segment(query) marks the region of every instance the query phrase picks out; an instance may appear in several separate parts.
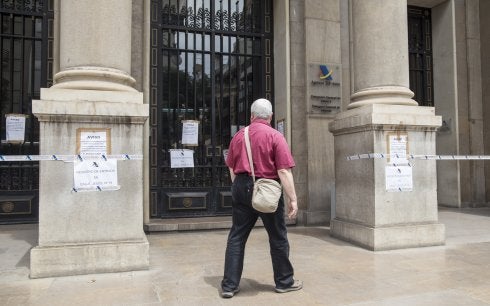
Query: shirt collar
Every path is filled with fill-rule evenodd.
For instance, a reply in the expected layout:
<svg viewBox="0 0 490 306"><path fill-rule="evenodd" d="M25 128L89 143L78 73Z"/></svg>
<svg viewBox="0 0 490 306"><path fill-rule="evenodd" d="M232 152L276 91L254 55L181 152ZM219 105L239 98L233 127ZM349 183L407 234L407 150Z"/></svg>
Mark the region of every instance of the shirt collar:
<svg viewBox="0 0 490 306"><path fill-rule="evenodd" d="M264 124L270 126L272 125L267 121L269 120L259 118L255 118L251 123L259 123Z"/></svg>

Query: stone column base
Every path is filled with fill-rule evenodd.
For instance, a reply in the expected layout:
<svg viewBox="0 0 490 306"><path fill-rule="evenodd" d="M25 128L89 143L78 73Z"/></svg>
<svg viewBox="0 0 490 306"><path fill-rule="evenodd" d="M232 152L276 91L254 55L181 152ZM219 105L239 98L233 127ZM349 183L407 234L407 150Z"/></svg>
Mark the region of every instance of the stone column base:
<svg viewBox="0 0 490 306"><path fill-rule="evenodd" d="M341 220L335 219L331 221L331 236L351 242L362 247L375 251L432 246L445 245L445 225L438 223L426 224L406 225L383 227L374 228Z"/></svg>
<svg viewBox="0 0 490 306"><path fill-rule="evenodd" d="M391 153L390 137L403 134L407 141L405 145L407 153L416 155L435 154L436 127L440 126L441 118L435 115L433 108L412 106L373 104L340 113L330 125L330 131L334 133L336 183L335 184L335 217L331 224L332 235L372 250L383 250L418 247L444 244L445 228L438 221L436 167L435 161L418 160L411 163L409 178L411 185L406 191L394 192L388 188L387 179L387 168L392 166L391 158L372 159L348 160L348 156L366 153Z"/></svg>
<svg viewBox="0 0 490 306"><path fill-rule="evenodd" d="M120 272L139 270L147 270L149 267L149 244L146 238L140 242L97 243L93 244L67 245L48 247L43 247L39 246L32 249L30 255L31 264L30 275L31 278L39 278L86 274Z"/></svg>

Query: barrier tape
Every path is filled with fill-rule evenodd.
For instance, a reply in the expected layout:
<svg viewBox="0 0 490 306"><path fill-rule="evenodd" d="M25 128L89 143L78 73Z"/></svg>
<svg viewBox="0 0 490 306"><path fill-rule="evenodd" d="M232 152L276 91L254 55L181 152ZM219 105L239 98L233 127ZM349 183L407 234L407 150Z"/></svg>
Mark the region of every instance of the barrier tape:
<svg viewBox="0 0 490 306"><path fill-rule="evenodd" d="M98 186L86 188L77 188L73 187L71 190L72 193L86 192L97 191L115 191L120 189L120 188L119 184L118 186L110 186L104 187Z"/></svg>
<svg viewBox="0 0 490 306"><path fill-rule="evenodd" d="M396 154L374 153L367 153L363 154L360 154L349 156L348 155L347 160L352 161L350 160L371 159L397 158L395 159L405 158L408 160L413 160L417 159L424 160L490 160L490 155L420 155L408 154L403 156Z"/></svg>
<svg viewBox="0 0 490 306"><path fill-rule="evenodd" d="M99 155L95 156L83 155L58 155L52 154L54 155L0 155L0 162L23 161L59 161L72 162L76 160L82 161L87 160L110 160L108 159L117 160L143 160L143 155L118 154L116 155Z"/></svg>

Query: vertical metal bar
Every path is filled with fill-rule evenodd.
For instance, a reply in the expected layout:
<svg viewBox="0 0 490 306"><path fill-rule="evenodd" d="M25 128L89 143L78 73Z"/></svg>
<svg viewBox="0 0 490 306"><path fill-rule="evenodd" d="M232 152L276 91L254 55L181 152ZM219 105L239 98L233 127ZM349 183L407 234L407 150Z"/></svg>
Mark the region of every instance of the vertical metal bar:
<svg viewBox="0 0 490 306"><path fill-rule="evenodd" d="M268 5L270 8L269 10L270 14L269 18L270 26L269 25L270 33L269 35L271 43L270 66L270 80L271 84L270 92L270 96L273 108L274 111L275 109L275 100L274 89L275 91L274 82L274 55L273 57L274 51L273 53L274 46L273 42L274 32L273 30L274 26L274 15L273 11L274 9L271 1L268 1Z"/></svg>
<svg viewBox="0 0 490 306"><path fill-rule="evenodd" d="M196 6L197 8L196 1L198 0L194 0L193 11L194 16L193 16L194 18L193 19L194 21L193 26L196 27Z"/></svg>
<svg viewBox="0 0 490 306"><path fill-rule="evenodd" d="M3 45L4 40L3 36L0 35L0 63L4 63ZM0 109L0 114L1 118L0 119L0 123L3 125L0 127L0 131L3 130L4 124L3 122L5 119L3 115L3 113ZM3 64L0 64L0 79L4 78L3 77ZM0 14L0 26L4 27L3 26L3 24L4 14ZM3 90L3 81L1 85L0 83L0 90ZM2 152L1 144L0 142L0 152ZM4 102L2 99L1 103L3 104ZM0 171L0 178L2 173ZM1 190L1 186L0 188Z"/></svg>
<svg viewBox="0 0 490 306"><path fill-rule="evenodd" d="M223 26L224 17L223 12L223 0L220 0L220 10L219 8L220 14L220 25L219 30L223 30L224 29Z"/></svg>
<svg viewBox="0 0 490 306"><path fill-rule="evenodd" d="M25 72L24 74L25 69L24 65L25 65L24 61L25 57L25 39L26 41L25 34L25 16L21 16L22 20L21 25L22 23L21 36L20 40L21 42L21 58L20 56L21 63L20 67L21 71L20 72L20 80L21 84L19 84L20 91L20 95L19 108L20 113L24 113L24 90ZM23 144L20 146L23 147Z"/></svg>
<svg viewBox="0 0 490 306"><path fill-rule="evenodd" d="M200 118L205 118L206 116L206 87L204 82L202 82L201 87L202 97L201 102L201 106L200 104L201 109L200 111L202 112ZM200 128L199 132L202 136L205 130L204 125L204 121L201 121L199 126ZM203 173L201 170L199 173L199 184L203 186L204 187ZM203 54L203 71L206 71L207 67L206 62L207 64L206 58L206 54ZM202 149L201 147L201 151L202 153Z"/></svg>
<svg viewBox="0 0 490 306"><path fill-rule="evenodd" d="M251 23L250 27L250 31L253 33L255 33L256 28L255 23L255 1L252 0L251 3L251 17L250 23Z"/></svg>
<svg viewBox="0 0 490 306"><path fill-rule="evenodd" d="M211 115L212 119L211 128L211 146L214 152L216 145L216 141L215 137L216 133L216 97L215 71L214 55L216 51L215 48L215 31L211 31L211 54L210 58L211 78ZM212 167L211 172L213 180L211 180L213 189L215 187L216 175L216 159L215 154L212 154ZM211 25L214 25L215 18L215 14L213 13L211 15ZM215 4L212 0L210 10L214 13ZM213 195L213 203L215 198L217 196Z"/></svg>
<svg viewBox="0 0 490 306"><path fill-rule="evenodd" d="M180 18L180 0L177 0L176 13L176 17L178 27L179 26L181 25Z"/></svg>
<svg viewBox="0 0 490 306"><path fill-rule="evenodd" d="M10 13L11 18L10 19L12 36L10 45L10 58L9 67L10 79L11 81L9 85L10 97L10 112L14 111L13 110L13 95L14 97L13 90L13 85L14 75L13 71L14 67L14 40L13 36L14 30L14 15Z"/></svg>
<svg viewBox="0 0 490 306"><path fill-rule="evenodd" d="M167 154L163 147L163 141L159 140L165 138L165 134L162 136L162 130L165 126L163 119L163 110L164 108L163 101L165 90L163 83L164 78L163 63L164 48L163 39L164 25L162 26L164 20L169 20L170 5L170 1L167 3L168 7L167 12L164 11L165 7L163 5L162 1L152 1L150 8L150 10L156 8L157 12L150 12L151 26L151 36L155 35L156 45L152 44L152 48L156 48L156 64L157 70L156 75L152 73L150 77L151 79L150 84L156 84L156 91L154 94L154 99L156 99L156 111L153 113L156 117L156 133L151 131L150 135L158 137L155 141L151 140L155 144L150 150L150 155L157 155L152 158L156 159L156 164L150 171L152 178L152 188L154 185L157 189L162 186L163 174L163 164L167 158ZM157 198L156 209L156 215L160 216L164 209L164 205L161 199L161 195L158 191L155 196ZM171 36L168 35L168 46L170 46ZM167 61L170 53L167 49ZM156 81L152 79L156 77ZM166 123L168 126L168 119ZM153 42L152 38L149 39ZM158 157L163 156L163 158Z"/></svg>
<svg viewBox="0 0 490 306"><path fill-rule="evenodd" d="M187 117L188 101L188 80L187 82L188 77L188 73L189 55L190 53L188 49L188 35L189 33L187 29L185 32L185 42L184 59L185 57L184 64L184 74L183 78L184 86L184 114L183 116L184 120L188 119ZM180 75L180 71L179 69L179 73Z"/></svg>
<svg viewBox="0 0 490 306"><path fill-rule="evenodd" d="M177 115L180 110L180 79L179 74L180 76L180 70L178 62L176 65L176 99L177 105L176 104L177 111ZM181 50L180 49L180 35L181 31L177 31L176 29L177 41L176 52L176 56L179 57L180 55ZM175 117L174 120L175 122Z"/></svg>
<svg viewBox="0 0 490 306"><path fill-rule="evenodd" d="M249 102L248 87L248 76L247 65L247 61L248 57L244 55L243 54L244 72L244 92L246 109L248 109ZM244 38L244 42L246 40L245 36Z"/></svg>
<svg viewBox="0 0 490 306"><path fill-rule="evenodd" d="M219 144L223 150L224 145L223 132L223 110L225 105L224 94L224 65L223 42L224 38L222 34L221 38L220 63L220 94L219 127ZM220 169L220 173L218 183L219 181L219 186L223 186L223 179L221 163L218 165L218 169ZM221 160L221 156L218 157L217 160ZM222 152L220 149L220 155Z"/></svg>
<svg viewBox="0 0 490 306"><path fill-rule="evenodd" d="M36 42L33 38L31 41L31 53L30 60L31 58L30 69L31 80L30 85L31 91L30 98L30 102L32 106L32 100L34 96L35 90L35 72L36 74L35 65L36 43ZM31 122L30 127L30 140L31 150L34 143L34 141L33 136L35 132L34 119L31 113L29 121ZM32 27L31 31L32 32L34 37L35 33L35 18L32 18L31 27ZM42 75L43 75L42 71L47 71L42 69L38 72ZM41 62L43 61L43 57L41 55ZM41 40L41 46L43 46L42 43L43 43ZM46 32L48 31L44 31L42 32ZM43 18L46 19L48 18ZM38 98L40 97L35 97Z"/></svg>
<svg viewBox="0 0 490 306"><path fill-rule="evenodd" d="M231 36L228 37L229 41L229 47L230 47L228 51L229 53L229 60L230 64L229 71L230 71L229 75L230 75L229 80L229 84L230 98L232 93L233 79L233 73L236 73L236 71L232 71L232 67L231 65L232 59L234 56L231 47ZM240 125L239 118L239 111L238 94L238 90L235 90L235 94L233 104L234 102L235 120L235 124L238 132L238 130Z"/></svg>
<svg viewBox="0 0 490 306"><path fill-rule="evenodd" d="M206 104L205 86L204 82L206 67L206 53L205 47L206 35L204 31L200 31L201 39L201 77L201 81L200 88L198 89L196 84L195 92L197 93L199 89L201 92L201 98L200 105L197 105L197 97L196 100L196 107L199 114L197 117L200 120L199 125L199 129L198 134L202 135L203 145L205 141L204 138L204 123ZM196 185L200 187L206 187L203 179L203 171L205 170L200 169L197 173ZM205 156L202 146L200 148L201 156ZM204 10L204 1L201 1L201 6ZM205 29L204 23L201 24L201 29ZM198 7L197 6L196 0L194 0L194 7Z"/></svg>
<svg viewBox="0 0 490 306"><path fill-rule="evenodd" d="M231 2L233 0L228 0L228 26L226 30L231 31L233 30L232 25L232 12L231 14L232 9Z"/></svg>
<svg viewBox="0 0 490 306"><path fill-rule="evenodd" d="M244 2L243 5L243 10L242 14L243 22L243 30L244 32L248 32L248 27L247 29L248 21L248 7L246 2Z"/></svg>
<svg viewBox="0 0 490 306"><path fill-rule="evenodd" d="M196 52L194 53L193 64L193 71L194 75L193 80L193 102L194 108L193 112L194 118L192 119L196 120L198 118L197 113L197 84L196 77L197 79L196 66L196 60L198 52ZM196 37L197 33L195 33L194 36L194 44L196 50ZM201 72L201 83L203 79L202 78L202 70ZM200 67L202 69L202 63Z"/></svg>
<svg viewBox="0 0 490 306"><path fill-rule="evenodd" d="M167 116L166 122L167 128L167 133L165 133L165 138L167 139L167 143L166 152L164 152L166 161L168 162L166 166L169 164L170 160L170 150L169 152L171 142L173 135L169 132L172 131L172 125L174 125L174 116L176 112L171 105L171 97L172 97L170 89L171 87L171 79L172 63L171 59L174 54L178 54L178 31L173 31L174 35L176 35L177 41L177 46L172 46L169 39L169 48L167 52L167 81L166 88L161 85L167 93L167 104L166 102ZM174 39L172 35L172 30L166 29L169 33L169 38ZM161 179L158 186L163 187L163 182ZM177 91L177 98L178 96L178 89ZM162 202L162 206L164 206L163 201ZM162 207L162 213L164 211ZM178 105L175 106L178 108ZM161 170L158 171L161 172Z"/></svg>
<svg viewBox="0 0 490 306"><path fill-rule="evenodd" d="M261 37L261 46L262 50L260 60L261 64L259 68L260 71L257 71L261 77L260 83L260 87L259 91L262 96L266 97L266 81L267 77L265 73L264 67L266 63L266 49L267 51L266 39L265 35ZM260 25L261 31L261 33L265 33L266 29L266 9L267 3L261 2L261 11L264 12L260 19L261 27ZM273 104L274 105L273 101L270 102Z"/></svg>
<svg viewBox="0 0 490 306"><path fill-rule="evenodd" d="M41 38L42 36L41 61L41 72L43 71L46 73L41 73L41 86L46 86L48 77L47 73L48 73L47 65L48 65L47 61L48 57L48 45L49 35L48 31L49 27L48 28L49 22L49 18L45 17L43 17L41 22L42 30ZM47 16L48 9L46 4L43 9L44 13L45 12L44 16ZM35 21L34 19L33 25L33 29L32 33L35 33ZM35 54L33 51L33 55Z"/></svg>

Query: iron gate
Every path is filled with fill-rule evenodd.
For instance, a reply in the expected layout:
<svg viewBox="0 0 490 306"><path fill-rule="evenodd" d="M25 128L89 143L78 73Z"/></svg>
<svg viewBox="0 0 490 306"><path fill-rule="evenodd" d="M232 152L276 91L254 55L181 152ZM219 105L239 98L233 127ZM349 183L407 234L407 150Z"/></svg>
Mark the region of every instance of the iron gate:
<svg viewBox="0 0 490 306"><path fill-rule="evenodd" d="M40 99L40 87L49 87L52 82L51 74L52 68L53 14L53 1L41 0L2 0L0 4L0 22L1 26L0 41L0 47L1 51L0 60L1 91L0 95L1 109L1 132L0 155L11 155L38 154L39 150L39 125L31 110L32 99ZM39 167L38 162L0 162L0 223L38 222L38 201ZM6 114L17 114L26 116L24 142L11 143L6 141Z"/></svg>
<svg viewBox="0 0 490 306"><path fill-rule="evenodd" d="M219 1L201 0L165 0L151 2L151 24L150 147L151 217L172 217L225 215L231 212L230 178L224 159L231 138L238 129L249 123L249 106L256 98L265 97L272 101L273 88L272 37L272 4L270 0L223 0ZM197 123L197 142L192 145L182 145L182 127L185 120ZM192 149L193 168L175 168L176 157L171 158L171 152L178 155L179 149L182 156Z"/></svg>
<svg viewBox="0 0 490 306"><path fill-rule="evenodd" d="M432 47L431 22L431 13L430 9L426 8L412 6L408 6L408 15L409 69L410 88L414 93L414 99L422 106L434 106L433 88Z"/></svg>

